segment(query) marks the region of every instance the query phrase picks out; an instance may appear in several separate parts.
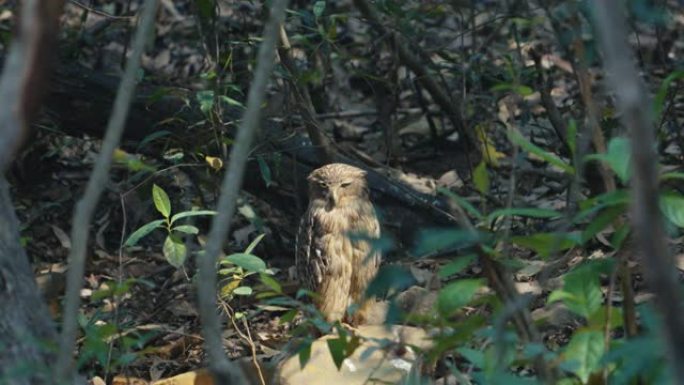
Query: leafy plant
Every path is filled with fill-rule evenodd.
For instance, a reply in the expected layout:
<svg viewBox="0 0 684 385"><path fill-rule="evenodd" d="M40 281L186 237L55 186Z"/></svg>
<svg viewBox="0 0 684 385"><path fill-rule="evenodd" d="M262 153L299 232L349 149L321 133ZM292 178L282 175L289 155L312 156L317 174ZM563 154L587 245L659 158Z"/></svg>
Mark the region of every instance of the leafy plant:
<svg viewBox="0 0 684 385"><path fill-rule="evenodd" d="M168 262L172 265L177 268L183 265L187 256L187 249L181 237L183 234L192 235L196 235L200 232L197 227L187 224L178 224L177 221L186 218L197 216L216 215L215 211L204 210L188 211L173 214L169 197L162 188L154 184L152 190L152 196L155 207L158 212L162 214L163 218L149 222L138 229L129 236L124 245L127 247L132 247L138 244L141 239L157 229L164 229L167 234L162 248L163 254Z"/></svg>
<svg viewBox="0 0 684 385"><path fill-rule="evenodd" d="M259 274L262 282L276 294L282 294L282 289L280 284L272 277L275 273L272 269L267 268L266 263L260 258L252 253L256 247L263 238L265 234L259 234L242 253L235 253L224 257L218 262L222 266L219 270L219 274L224 277L223 281L227 282L221 287L220 293L223 298L230 299L236 296L248 296L254 294L254 287L245 284L247 277Z"/></svg>

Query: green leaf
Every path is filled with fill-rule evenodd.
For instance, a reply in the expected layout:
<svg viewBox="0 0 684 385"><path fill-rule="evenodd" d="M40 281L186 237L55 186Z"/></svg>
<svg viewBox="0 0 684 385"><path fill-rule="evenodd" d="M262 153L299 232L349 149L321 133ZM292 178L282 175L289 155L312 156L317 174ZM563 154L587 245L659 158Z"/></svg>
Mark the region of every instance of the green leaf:
<svg viewBox="0 0 684 385"><path fill-rule="evenodd" d="M261 272L260 277L260 278L263 284L267 286L277 293L282 293L282 288L280 284L272 277L266 274L262 273Z"/></svg>
<svg viewBox="0 0 684 385"><path fill-rule="evenodd" d="M437 302L440 313L447 317L457 310L468 304L472 299L474 295L481 286L482 288L484 280L480 279L462 279L451 283L441 289L438 295L438 302Z"/></svg>
<svg viewBox="0 0 684 385"><path fill-rule="evenodd" d="M316 1L313 6L313 12L316 18L320 18L325 10L326 6L326 2L324 1Z"/></svg>
<svg viewBox="0 0 684 385"><path fill-rule="evenodd" d="M212 109L214 105L214 91L210 90L203 90L205 91L200 91L196 93L196 99L199 104L201 110L205 115L209 116Z"/></svg>
<svg viewBox="0 0 684 385"><path fill-rule="evenodd" d="M599 331L578 331L573 336L566 348L563 357L565 360L561 366L565 369L575 374L581 381L584 384L588 383L590 375L601 368L600 362L605 350L603 334Z"/></svg>
<svg viewBox="0 0 684 385"><path fill-rule="evenodd" d="M664 173L660 176L660 180L663 181L675 179L676 180L680 180L684 179L684 173L680 172L666 172L668 173Z"/></svg>
<svg viewBox="0 0 684 385"><path fill-rule="evenodd" d="M251 254L240 253L236 253L228 256L224 258L224 260L243 268L247 271L256 272L261 272L266 269L266 265L264 261L260 258Z"/></svg>
<svg viewBox="0 0 684 385"><path fill-rule="evenodd" d="M626 204L621 205L610 206L599 213L586 227L582 234L582 243L584 244L605 228L614 223L615 219L626 212L627 208Z"/></svg>
<svg viewBox="0 0 684 385"><path fill-rule="evenodd" d="M580 207L582 211L574 220L575 223L585 218L593 212L586 212L592 209L599 209L610 206L629 203L630 199L629 192L624 189L619 189L614 191L601 194L597 196L580 202Z"/></svg>
<svg viewBox="0 0 684 385"><path fill-rule="evenodd" d="M481 369L485 367L485 357L484 353L480 350L471 349L471 348L462 347L455 350L458 351L457 352L477 368Z"/></svg>
<svg viewBox="0 0 684 385"><path fill-rule="evenodd" d="M261 176L266 186L266 187L270 187L273 182L272 183L272 178L271 171L263 156L259 155L257 155L257 161L260 171Z"/></svg>
<svg viewBox="0 0 684 385"><path fill-rule="evenodd" d="M537 233L532 235L511 237L511 242L519 246L531 249L533 250L545 258L551 255L551 253L569 249L579 244L580 239L577 233Z"/></svg>
<svg viewBox="0 0 684 385"><path fill-rule="evenodd" d="M236 295L247 296L252 294L253 293L253 289L251 287L247 286L241 286L236 288L231 292Z"/></svg>
<svg viewBox="0 0 684 385"><path fill-rule="evenodd" d="M666 192L661 195L660 200L660 208L666 218L670 221L675 225L679 227L684 227L684 196L673 192Z"/></svg>
<svg viewBox="0 0 684 385"><path fill-rule="evenodd" d="M196 4L199 12L200 17L206 20L211 19L214 14L215 14L216 0L196 0Z"/></svg>
<svg viewBox="0 0 684 385"><path fill-rule="evenodd" d="M630 166L631 152L629 139L624 137L616 137L611 139L608 145L607 153L603 154L597 154L587 155L585 158L589 160L600 160L607 164L620 179L624 183L628 182L630 175Z"/></svg>
<svg viewBox="0 0 684 385"><path fill-rule="evenodd" d="M346 341L340 338L332 339L327 341L328 347L334 362L338 370L341 368L342 363L346 357L345 353Z"/></svg>
<svg viewBox="0 0 684 385"><path fill-rule="evenodd" d="M558 218L562 216L562 214L554 210L549 209L533 208L508 208L504 209L499 209L494 211L487 216L487 222L490 227L494 220L498 219L499 217L512 216L516 216L536 218Z"/></svg>
<svg viewBox="0 0 684 385"><path fill-rule="evenodd" d="M282 324L288 323L292 321L296 316L298 313L298 309L292 309L287 312L281 316L279 318L279 323Z"/></svg>
<svg viewBox="0 0 684 385"><path fill-rule="evenodd" d="M172 230L180 232L187 234L191 234L195 235L199 233L199 229L197 227L190 225L182 225L180 226L174 227Z"/></svg>
<svg viewBox="0 0 684 385"><path fill-rule="evenodd" d="M339 371L341 367L342 363L347 357L351 356L359 345L359 341L358 337L353 336L348 339L342 334L339 338L332 339L328 339L327 342L328 347L334 362Z"/></svg>
<svg viewBox="0 0 684 385"><path fill-rule="evenodd" d="M670 86L674 81L679 80L684 78L684 71L680 70L673 72L664 79L661 84L658 91L655 96L653 103L653 107L655 122L658 123L661 119L661 115Z"/></svg>
<svg viewBox="0 0 684 385"><path fill-rule="evenodd" d="M472 204L462 197L443 187L437 189L438 192L446 195L462 208L464 210L471 215L479 220L483 219L483 216Z"/></svg>
<svg viewBox="0 0 684 385"><path fill-rule="evenodd" d="M167 236L163 246L163 253L168 262L173 266L177 268L182 266L186 258L186 248L184 244L181 239L171 234Z"/></svg>
<svg viewBox="0 0 684 385"><path fill-rule="evenodd" d="M194 211L187 211L176 214L171 217L170 223L172 224L176 221L183 218L195 216L216 215L216 211L206 210L198 210Z"/></svg>
<svg viewBox="0 0 684 385"><path fill-rule="evenodd" d="M369 296L381 296L391 289L399 291L406 289L415 283L415 279L412 273L407 268L396 265L385 265L380 268L378 273L371 282L368 287L366 293Z"/></svg>
<svg viewBox="0 0 684 385"><path fill-rule="evenodd" d="M527 86L523 85L518 85L505 83L501 83L494 86L489 89L492 91L510 91L518 94L522 96L528 96L534 93L533 89Z"/></svg>
<svg viewBox="0 0 684 385"><path fill-rule="evenodd" d="M520 134L517 130L509 129L507 132L509 140L513 143L521 147L522 149L539 157L545 161L561 169L565 172L571 175L574 175L575 169L557 156L540 148L532 143Z"/></svg>
<svg viewBox="0 0 684 385"><path fill-rule="evenodd" d="M475 232L468 230L464 230L453 228L433 228L431 229L423 229L418 232L418 240L412 253L417 256L420 256L457 247L465 247L470 246L478 242L484 240L480 233Z"/></svg>
<svg viewBox="0 0 684 385"><path fill-rule="evenodd" d="M244 104L237 100L229 97L225 95L220 96L220 98L221 100L230 106L234 106L238 107L245 108Z"/></svg>
<svg viewBox="0 0 684 385"><path fill-rule="evenodd" d="M608 271L610 266L611 261L595 260L584 263L564 276L564 285L562 290L553 291L549 297L549 301L553 301L562 300L569 310L587 319L588 319L602 306L603 300L600 283L600 275Z"/></svg>
<svg viewBox="0 0 684 385"><path fill-rule="evenodd" d="M606 324L608 320L606 318L607 315L606 306L601 306L588 320L589 327L595 330L604 330ZM613 306L611 310L610 329L613 330L619 328L623 326L623 312L621 307Z"/></svg>
<svg viewBox="0 0 684 385"><path fill-rule="evenodd" d="M456 257L455 260L441 267L438 272L438 276L441 278L446 278L450 276L458 273L474 262L477 257L474 253L469 255Z"/></svg>
<svg viewBox="0 0 684 385"><path fill-rule="evenodd" d="M245 254L251 254L255 247L258 245L265 235L265 233L262 233L257 236L244 251Z"/></svg>
<svg viewBox="0 0 684 385"><path fill-rule="evenodd" d="M152 133L144 137L142 141L136 146L136 152L140 152L138 151L143 148L148 144L156 140L157 139L167 136L171 136L172 135L171 131L165 130L160 130Z"/></svg>
<svg viewBox="0 0 684 385"><path fill-rule="evenodd" d="M300 367L302 369L305 367L309 360L311 355L311 348L312 342L313 341L307 340L303 342L298 351L298 355L299 359Z"/></svg>
<svg viewBox="0 0 684 385"><path fill-rule="evenodd" d="M148 223L142 226L129 236L124 245L125 246L130 247L134 246L138 243L140 239L144 237L154 230L158 228L162 227L166 220L162 219L158 219L160 220L155 220Z"/></svg>
<svg viewBox="0 0 684 385"><path fill-rule="evenodd" d="M483 160L473 171L473 181L477 190L482 194L488 194L490 186L490 181L489 176L487 170L486 164Z"/></svg>
<svg viewBox="0 0 684 385"><path fill-rule="evenodd" d="M156 208L165 218L169 217L171 213L171 206L169 198L165 191L161 188L155 184L153 184L152 194L153 196L153 201Z"/></svg>

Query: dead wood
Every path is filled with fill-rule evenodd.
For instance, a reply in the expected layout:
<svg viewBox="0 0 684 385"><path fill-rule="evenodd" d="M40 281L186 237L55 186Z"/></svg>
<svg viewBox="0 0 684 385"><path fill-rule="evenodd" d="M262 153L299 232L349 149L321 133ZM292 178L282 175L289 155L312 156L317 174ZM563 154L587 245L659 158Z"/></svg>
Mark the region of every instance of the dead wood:
<svg viewBox="0 0 684 385"><path fill-rule="evenodd" d="M58 68L47 98L45 119L68 135L102 137L119 79L115 76L104 74L76 65L63 65ZM278 188L264 188L257 162L251 156L244 187L248 192L276 206L280 205L288 212L296 214L293 202L305 198L305 178L308 173L323 164L318 153L307 136L299 131L292 133L277 122L270 121L262 128L255 154L266 156L276 154L282 155L281 165L272 177ZM392 170L376 164L369 165L356 155L348 153L336 145L338 161L351 163L368 171L368 177L374 201L384 215L385 227L399 239L401 244L410 245L418 228L452 225L456 222L449 213L447 201L443 198L424 193L381 172ZM152 98L159 91L156 87L144 83L139 86L131 106L123 139L124 147L134 150L145 137L159 130L169 130L174 141L195 143L211 139L205 129L187 127L205 118L191 96L191 91L179 87L171 89L164 97ZM226 111L225 121L235 120L240 112L233 109ZM156 156L159 152L151 147L143 150L150 156Z"/></svg>

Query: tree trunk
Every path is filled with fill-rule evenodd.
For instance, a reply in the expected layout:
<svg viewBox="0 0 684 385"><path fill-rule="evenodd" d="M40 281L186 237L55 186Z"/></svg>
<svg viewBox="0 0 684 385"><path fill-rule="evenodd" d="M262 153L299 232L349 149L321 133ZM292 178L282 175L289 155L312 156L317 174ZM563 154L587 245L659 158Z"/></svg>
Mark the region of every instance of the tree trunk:
<svg viewBox="0 0 684 385"><path fill-rule="evenodd" d="M8 185L4 177L0 176L0 310L0 372L0 384L51 384L50 369L46 364L52 362L52 347L56 339L55 326L51 319L46 305L40 296L26 253L20 243L19 227L10 196Z"/></svg>

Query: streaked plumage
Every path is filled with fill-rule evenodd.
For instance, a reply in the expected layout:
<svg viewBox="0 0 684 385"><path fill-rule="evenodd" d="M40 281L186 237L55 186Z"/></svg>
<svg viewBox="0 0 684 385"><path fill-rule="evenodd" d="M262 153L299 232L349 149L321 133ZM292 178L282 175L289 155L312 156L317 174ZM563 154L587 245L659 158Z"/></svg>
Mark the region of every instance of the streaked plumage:
<svg viewBox="0 0 684 385"><path fill-rule="evenodd" d="M355 303L360 305L358 312L348 321L354 324L362 323L370 301L363 298L367 286L377 272L381 258L378 252L371 253L371 244L363 240L350 240L350 234L358 234L367 238L378 238L380 234L379 223L373 206L369 199L369 193L364 171L353 166L334 162L315 170L308 176L309 188L309 206L301 221L297 237L296 256L296 265L299 279L303 286L319 294L320 298L314 302L328 321L343 320L348 305Z"/></svg>

